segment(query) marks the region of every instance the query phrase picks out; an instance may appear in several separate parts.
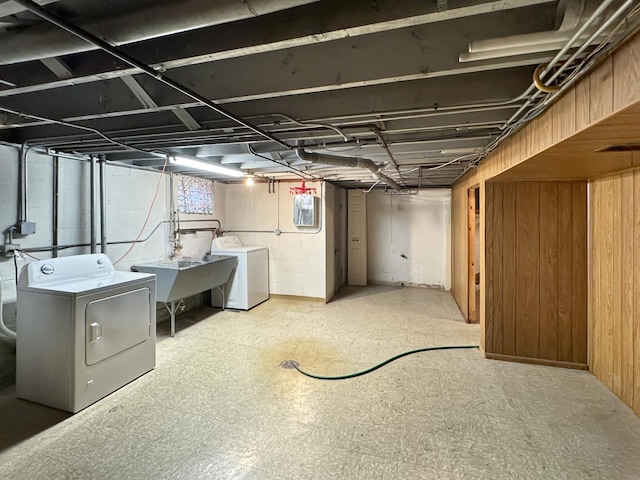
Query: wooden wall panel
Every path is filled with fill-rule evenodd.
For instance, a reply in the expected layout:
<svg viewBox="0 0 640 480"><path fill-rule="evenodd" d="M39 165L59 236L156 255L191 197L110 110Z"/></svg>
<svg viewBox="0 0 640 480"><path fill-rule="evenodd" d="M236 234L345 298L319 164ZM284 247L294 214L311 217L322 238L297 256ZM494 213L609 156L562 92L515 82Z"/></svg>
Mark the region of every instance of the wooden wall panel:
<svg viewBox="0 0 640 480"><path fill-rule="evenodd" d="M539 324L539 255L540 241L539 231L540 219L539 215L540 187L539 182L522 182L517 185L516 194L516 262L518 266L516 273L516 310L518 315L516 333L516 356L539 358L539 339L540 335Z"/></svg>
<svg viewBox="0 0 640 480"><path fill-rule="evenodd" d="M576 84L575 91L575 102L576 106L575 111L575 122L576 132L584 129L590 125L590 89L589 76L586 76Z"/></svg>
<svg viewBox="0 0 640 480"><path fill-rule="evenodd" d="M558 184L554 182L542 182L540 186L540 218L539 222L540 254L540 297L539 301L540 309L540 357L552 360L557 360L558 342L558 202Z"/></svg>
<svg viewBox="0 0 640 480"><path fill-rule="evenodd" d="M633 197L625 198L625 202L631 200L634 207L634 239L633 258L632 262L634 271L634 284L633 288L634 294L633 312L634 346L633 344L634 352L633 358L635 359L633 367L634 373L634 385L633 408L636 414L640 415L640 316L640 208L637 203L640 202L640 171L634 171L633 190Z"/></svg>
<svg viewBox="0 0 640 480"><path fill-rule="evenodd" d="M621 273L622 269L621 246L621 192L622 176L614 176L613 179L612 201L613 212L612 219L613 227L610 232L609 238L611 243L611 251L613 268L611 270L612 277L610 297L612 298L613 320L612 353L613 363L612 390L617 396L621 397L622 355L622 299L620 294L614 292L621 292Z"/></svg>
<svg viewBox="0 0 640 480"><path fill-rule="evenodd" d="M621 299L622 303L621 314L621 348L620 352L621 362L621 383L620 398L628 405L633 405L634 373L634 362L624 360L633 358L634 352L634 327L633 323L634 305L634 280L633 276L634 264L634 204L626 199L633 199L633 182L634 176L633 172L627 172L621 175L621 212L620 237L621 247L620 251L621 271Z"/></svg>
<svg viewBox="0 0 640 480"><path fill-rule="evenodd" d="M503 316L503 300L504 296L500 293L504 291L503 275L504 273L503 268L504 264L503 259L503 239L504 235L503 226L504 221L503 186L502 182L494 184L493 201L494 206L493 211L493 281L491 286L493 293L492 303L493 309L492 313L493 323L493 345L494 351L503 351L503 325L504 321ZM489 295L489 284L487 287L487 298Z"/></svg>
<svg viewBox="0 0 640 480"><path fill-rule="evenodd" d="M590 335L589 343L591 372L597 377L628 405L640 415L640 253L640 202L640 170L592 180L590 188L591 202L590 216L591 228L591 270L589 327Z"/></svg>
<svg viewBox="0 0 640 480"><path fill-rule="evenodd" d="M452 252L456 252L452 256L452 293L464 317L468 319L468 306L467 302L468 294L468 274L467 270L468 258L468 219L467 204L468 198L467 189L454 189L452 193Z"/></svg>
<svg viewBox="0 0 640 480"><path fill-rule="evenodd" d="M474 169L457 181L452 191L453 293L465 317L468 294L467 262L466 207L467 190L474 185L480 185L482 190L487 182L524 162L535 160L534 156L560 139L564 139L557 146L569 157L573 151L573 138L592 133L602 136L599 123L603 119L614 120L622 116L632 114L631 109L638 106L640 101L640 32L618 49L614 54L576 84L566 95L573 94L575 107L571 108L571 98L560 102L569 104L569 108L557 108L535 119L497 148ZM573 244L558 243L559 286L558 295L558 358L569 358L572 362L582 363L586 359L592 369L598 372L606 329L601 316L594 315L594 307L600 313L607 298L596 286L589 287L588 292L590 296L588 350L584 346L584 318L587 314L583 301L586 285L580 284L574 288L573 278L580 277L587 268L582 251L587 248L584 242L576 240L575 231L584 228L583 222L574 218L577 212L579 217L587 216L583 205L583 212L558 210L558 237L564 239L571 230L574 240ZM515 252L506 247L515 243L515 211L503 211L503 285L515 284ZM505 296L503 300L503 349L506 355L515 355L515 323L511 323L517 311L512 298ZM589 248L590 259L589 276L591 286L597 284L607 273L600 271L603 256L604 246L596 244ZM549 167L553 159L535 166L541 173L535 180L563 180L587 177L581 175L576 177L554 176ZM601 217L606 223L606 211L612 207L600 200L600 214L591 213L591 235L603 231L602 225L594 226L593 219ZM640 413L640 365L634 365L634 406ZM634 268L634 312L640 312L640 268ZM481 282L481 303L479 315L481 320L481 344L483 344L485 326L482 325L486 307L486 282ZM513 205L515 198L515 183L503 183L503 203ZM640 212L634 207L634 252L640 248ZM640 358L640 327L636 321L633 326L635 358ZM616 127L617 132L635 132L637 121L627 121ZM485 240L481 232L481 253L480 274L485 279L487 267L484 263ZM591 185L591 204L595 206L602 191L602 185ZM640 199L638 174L634 174L634 196ZM622 328L626 331L628 327L624 322L626 308L621 301ZM561 205L567 194L559 185L558 200ZM571 300L567 301L566 282L571 277ZM485 229L484 210L481 210L481 231ZM610 171L621 168L619 164L612 161ZM563 130L554 136L554 129L559 124ZM582 156L573 154L574 160L582 162ZM622 379L629 375L623 365ZM513 176L508 181L526 179ZM577 193L586 194L583 185ZM570 271L562 266L571 262ZM640 154L635 154L633 158L640 162ZM570 322L572 326L570 334L566 327ZM595 175L602 175L607 170L600 170ZM506 148L511 141L518 145ZM621 256L625 256L623 244Z"/></svg>
<svg viewBox="0 0 640 480"><path fill-rule="evenodd" d="M626 106L635 102L640 101L640 89L637 88L640 83L640 62L630 60L640 58L640 42L629 42L622 46L619 50L614 53L613 58L614 96L613 102L616 110L622 109Z"/></svg>
<svg viewBox="0 0 640 480"><path fill-rule="evenodd" d="M509 286L513 287L516 283L516 267L515 250L513 247L516 243L516 212L515 208L516 198L516 183L503 183L503 237L502 241L503 245L503 289ZM502 314L503 322L502 330L503 334L503 354L514 356L516 355L516 312L515 295L503 295L502 303L503 305L503 310ZM511 205L513 208L506 208Z"/></svg>
<svg viewBox="0 0 640 480"><path fill-rule="evenodd" d="M558 241L558 272L557 283L558 301L557 305L558 325L558 346L557 354L558 358L569 359L573 357L572 347L573 341L572 311L573 307L572 296L572 271L573 265L572 248L574 242L564 241ZM558 208L558 239L570 239L574 234L572 220L572 209L566 208ZM558 205L572 205L572 182L558 182Z"/></svg>
<svg viewBox="0 0 640 480"><path fill-rule="evenodd" d="M613 113L613 65L610 57L604 61L590 73L590 123L593 124L605 118Z"/></svg>
<svg viewBox="0 0 640 480"><path fill-rule="evenodd" d="M587 244L586 181L572 182L487 182L486 254L487 258L486 272L488 284L486 290L486 336L486 353L529 358L565 365L573 364L586 365L587 333Z"/></svg>
<svg viewBox="0 0 640 480"><path fill-rule="evenodd" d="M495 273L493 267L494 252L493 245L495 236L494 229L494 198L495 184L490 183L485 186L485 200L484 204L485 208L485 265L489 267L485 269L486 273L485 282L486 280L486 288L485 307L487 314L485 318L485 347L486 351L495 351L494 342L494 321L493 316L488 313L493 312L494 306L494 288L495 290L494 279Z"/></svg>
<svg viewBox="0 0 640 480"><path fill-rule="evenodd" d="M576 132L576 95L575 90L572 89L562 96L552 108L553 122L553 143L558 143L567 138Z"/></svg>
<svg viewBox="0 0 640 480"><path fill-rule="evenodd" d="M561 301L568 303L570 297L571 313L571 335L572 339L571 356L562 358L570 358L573 363L587 364L588 322L588 267L587 263L588 255L587 228L588 223L587 200L587 182L571 182L571 189L572 200L571 205L571 216L572 220L571 231L565 238L571 238L571 273L570 292L560 289L567 297Z"/></svg>

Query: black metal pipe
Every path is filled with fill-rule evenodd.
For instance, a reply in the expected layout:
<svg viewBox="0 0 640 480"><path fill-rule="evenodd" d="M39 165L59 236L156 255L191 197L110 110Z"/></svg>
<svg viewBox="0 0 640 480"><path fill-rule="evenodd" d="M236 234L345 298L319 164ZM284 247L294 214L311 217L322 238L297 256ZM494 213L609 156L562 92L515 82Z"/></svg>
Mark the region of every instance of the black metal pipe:
<svg viewBox="0 0 640 480"><path fill-rule="evenodd" d="M274 142L288 149L293 149L294 147L254 125L246 121L223 108L191 89L167 77L160 71L131 56L103 40L56 15L30 0L13 0L18 4L41 18L50 22L130 65L139 69L146 74L207 107L269 140Z"/></svg>
<svg viewBox="0 0 640 480"><path fill-rule="evenodd" d="M38 247L33 247L21 249L21 251L28 252L42 252L53 251L54 249L63 250L73 248L90 247L91 243L84 243L80 244L73 244ZM172 222L169 220L161 220L145 238L137 240L131 240L107 242L106 245L117 245L137 243L143 243L149 240L156 231L163 225ZM221 222L217 219L196 219L192 220L185 220L181 222L186 223L216 222L218 224L218 228L221 228Z"/></svg>
<svg viewBox="0 0 640 480"><path fill-rule="evenodd" d="M27 146L27 141L21 147L19 153L19 174L18 205L17 226L27 221L28 188L27 183L27 160L28 152L32 147Z"/></svg>
<svg viewBox="0 0 640 480"><path fill-rule="evenodd" d="M95 176L96 166L96 157L92 155L90 165L90 253L97 253L96 228L96 203L95 199L96 189L96 180Z"/></svg>
<svg viewBox="0 0 640 480"><path fill-rule="evenodd" d="M99 178L100 186L99 184L100 219L101 253L106 253L107 246L106 229L106 178L105 169L106 157L103 153L99 158Z"/></svg>
<svg viewBox="0 0 640 480"><path fill-rule="evenodd" d="M58 226L59 204L59 160L57 156L53 156L53 161L52 168L53 172L52 197L52 242L54 247L52 251L52 255L54 258L58 257L58 244L59 240L58 235Z"/></svg>

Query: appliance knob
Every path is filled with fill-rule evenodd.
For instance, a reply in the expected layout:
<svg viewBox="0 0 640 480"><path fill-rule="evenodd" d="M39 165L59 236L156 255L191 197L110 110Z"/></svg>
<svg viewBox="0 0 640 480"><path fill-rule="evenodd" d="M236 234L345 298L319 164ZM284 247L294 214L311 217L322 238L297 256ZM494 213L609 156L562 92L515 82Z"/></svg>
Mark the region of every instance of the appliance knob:
<svg viewBox="0 0 640 480"><path fill-rule="evenodd" d="M102 265L104 262L105 261L101 258L98 258L97 261L98 265Z"/></svg>
<svg viewBox="0 0 640 480"><path fill-rule="evenodd" d="M45 264L41 266L41 272L46 275L50 275L54 272L54 268L53 265L49 264Z"/></svg>

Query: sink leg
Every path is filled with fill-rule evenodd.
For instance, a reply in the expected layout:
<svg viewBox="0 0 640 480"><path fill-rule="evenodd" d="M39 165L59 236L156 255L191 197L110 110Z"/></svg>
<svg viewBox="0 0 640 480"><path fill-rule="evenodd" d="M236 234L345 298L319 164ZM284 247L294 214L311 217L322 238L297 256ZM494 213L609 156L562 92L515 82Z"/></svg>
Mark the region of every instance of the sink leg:
<svg viewBox="0 0 640 480"><path fill-rule="evenodd" d="M175 337L175 314L176 310L175 305L175 301L172 301L171 304L171 312L170 310L171 316L171 337Z"/></svg>

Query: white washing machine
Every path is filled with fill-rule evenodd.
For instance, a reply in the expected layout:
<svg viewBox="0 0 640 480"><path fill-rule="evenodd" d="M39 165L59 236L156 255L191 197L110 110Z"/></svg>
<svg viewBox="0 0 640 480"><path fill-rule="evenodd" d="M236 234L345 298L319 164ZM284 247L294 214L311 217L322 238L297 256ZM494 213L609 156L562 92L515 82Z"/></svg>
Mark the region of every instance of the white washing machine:
<svg viewBox="0 0 640 480"><path fill-rule="evenodd" d="M248 310L269 299L268 247L264 246L243 246L238 236L226 236L213 239L211 250L211 255L221 255L234 256L238 258L237 266L225 288L224 306L222 296L218 290L212 290L212 306L243 310Z"/></svg>
<svg viewBox="0 0 640 480"><path fill-rule="evenodd" d="M50 259L31 263L20 274L17 296L17 397L75 413L153 369L155 364L156 319L155 298L155 274L116 271L108 257L102 253Z"/></svg>

